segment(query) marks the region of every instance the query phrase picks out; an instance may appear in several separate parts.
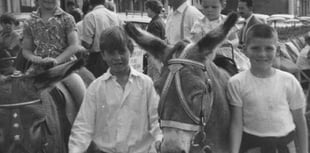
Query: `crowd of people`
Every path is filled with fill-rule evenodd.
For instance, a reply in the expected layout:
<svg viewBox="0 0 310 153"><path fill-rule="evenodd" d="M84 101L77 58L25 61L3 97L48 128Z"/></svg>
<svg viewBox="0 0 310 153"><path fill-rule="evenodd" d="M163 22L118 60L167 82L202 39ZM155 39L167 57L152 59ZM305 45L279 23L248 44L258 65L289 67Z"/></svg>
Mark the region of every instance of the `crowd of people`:
<svg viewBox="0 0 310 153"><path fill-rule="evenodd" d="M94 151L105 153L117 152L126 153L155 153L159 147L163 136L159 127L157 109L159 97L154 88L153 82L160 77L161 64L149 55L147 74L139 72L132 68L129 63L129 59L134 49L133 43L122 27L124 21L117 15L115 4L107 0L92 0L86 1L81 10L72 0L67 3L67 12L59 8L59 0L38 0L38 9L31 14L31 18L25 21L22 40L12 29L17 22L13 15L7 13L0 16L0 22L2 29L0 33L0 49L13 57L19 54L32 63L25 73L29 73L35 69L41 69L51 65L53 66L76 59L76 54L80 52L87 53L88 57L86 67L97 78L87 89L79 112L73 125L68 147L70 153L84 153L92 142L95 147ZM234 53L219 49L210 57L211 61L218 55L230 57L234 54L240 62L236 62L240 72L230 78L227 89L227 96L230 102L232 111L231 134L231 153L245 152L259 146L263 152L286 149L297 136L296 143L300 153L308 152L307 128L304 114L306 105L305 95L297 79L291 74L272 67L276 52L278 38L276 30L266 24L265 20L253 15L253 0L239 0L238 7L239 14L245 20L244 25L241 29L236 26L231 30L227 39L224 43L232 46ZM226 6L226 0L201 0L201 11L184 0L168 0L168 5L172 8L165 21L160 15L164 6L160 0L147 0L144 8L151 20L147 27L147 31L170 45L174 45L180 41L197 42L207 33L224 22L227 16L220 13ZM309 45L301 54L309 61Z"/></svg>

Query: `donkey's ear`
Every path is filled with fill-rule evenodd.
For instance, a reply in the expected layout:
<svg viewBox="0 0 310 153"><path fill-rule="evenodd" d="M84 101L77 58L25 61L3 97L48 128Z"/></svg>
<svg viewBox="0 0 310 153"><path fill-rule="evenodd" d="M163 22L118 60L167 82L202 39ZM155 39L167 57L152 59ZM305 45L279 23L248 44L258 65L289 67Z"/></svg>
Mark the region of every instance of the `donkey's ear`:
<svg viewBox="0 0 310 153"><path fill-rule="evenodd" d="M41 90L52 86L56 83L60 81L72 73L76 70L84 66L84 60L80 59L80 60L73 61L62 64L52 68L33 77L34 81L34 83L37 89Z"/></svg>
<svg viewBox="0 0 310 153"><path fill-rule="evenodd" d="M124 28L127 33L138 45L144 49L158 60L163 62L167 53L166 54L166 50L168 49L168 47L164 41L157 37L145 31L134 26L134 24L130 23L126 23L124 26Z"/></svg>
<svg viewBox="0 0 310 153"><path fill-rule="evenodd" d="M217 28L211 31L205 36L200 40L199 40L197 44L199 48L200 51L204 53L204 55L206 55L210 54L210 51L212 51L223 42L231 29L236 23L238 21L238 17L239 17L237 13L233 12L232 14L231 12L223 24Z"/></svg>

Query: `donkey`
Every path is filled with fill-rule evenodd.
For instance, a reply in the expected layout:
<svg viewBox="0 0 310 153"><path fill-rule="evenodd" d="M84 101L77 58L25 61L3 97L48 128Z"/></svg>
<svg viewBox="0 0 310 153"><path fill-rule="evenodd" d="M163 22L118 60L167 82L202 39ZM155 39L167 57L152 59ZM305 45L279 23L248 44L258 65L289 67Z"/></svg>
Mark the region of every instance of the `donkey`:
<svg viewBox="0 0 310 153"><path fill-rule="evenodd" d="M0 153L67 153L67 143L71 128L71 125L79 108L78 103L72 102L74 95L70 96L69 90L68 92L62 84L57 83L69 75L74 71L82 67L85 63L81 60L77 60L60 65L49 69L42 72L26 74L16 72L10 75L0 75ZM78 77L76 81L77 87L84 84L83 80ZM85 88L79 92L80 96L84 94ZM52 87L55 86L59 87L57 89Z"/></svg>
<svg viewBox="0 0 310 153"><path fill-rule="evenodd" d="M212 62L214 51L225 40L228 33L237 21L238 17L237 13L231 13L226 20L221 26L205 35L200 41L186 45L182 41L172 47L165 44L165 42L140 29L138 29L130 23L126 24L124 28L128 34L135 42L158 60L163 63L163 67L160 77L155 83L155 87L160 96L160 101L158 109L160 120L160 124L164 137L159 149L161 153L207 153L211 152L222 153L228 152L229 146L228 142L230 117L229 105L225 95L225 88L230 75L225 71L217 66Z"/></svg>

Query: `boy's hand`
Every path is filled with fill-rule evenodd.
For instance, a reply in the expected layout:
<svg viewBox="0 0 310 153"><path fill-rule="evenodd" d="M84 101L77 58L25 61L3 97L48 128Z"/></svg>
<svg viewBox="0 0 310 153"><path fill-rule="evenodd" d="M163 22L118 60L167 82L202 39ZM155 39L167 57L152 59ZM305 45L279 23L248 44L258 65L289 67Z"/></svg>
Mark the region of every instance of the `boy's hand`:
<svg viewBox="0 0 310 153"><path fill-rule="evenodd" d="M158 153L160 153L161 149L161 141L156 141L155 144L155 148L157 152Z"/></svg>
<svg viewBox="0 0 310 153"><path fill-rule="evenodd" d="M87 49L81 45L77 45L76 47L75 45L74 51L75 49L76 53L85 52L87 52Z"/></svg>
<svg viewBox="0 0 310 153"><path fill-rule="evenodd" d="M55 58L47 57L43 59L42 60L42 64L48 64L46 65L52 64L54 66L58 64L58 62Z"/></svg>

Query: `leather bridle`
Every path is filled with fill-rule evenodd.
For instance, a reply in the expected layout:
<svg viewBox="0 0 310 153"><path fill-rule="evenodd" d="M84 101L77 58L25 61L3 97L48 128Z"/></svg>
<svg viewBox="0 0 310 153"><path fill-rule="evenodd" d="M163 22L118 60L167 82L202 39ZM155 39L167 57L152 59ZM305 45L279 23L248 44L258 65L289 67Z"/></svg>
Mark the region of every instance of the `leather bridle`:
<svg viewBox="0 0 310 153"><path fill-rule="evenodd" d="M187 59L183 59L177 58L179 59L169 59L168 64L169 73L161 93L159 106L160 126L161 128L166 127L175 128L183 130L192 131L196 132L194 136L191 141L191 145L194 147L209 148L209 146L204 144L206 137L205 129L210 118L213 105L214 97L213 92L211 88L211 80L209 76L206 72L207 72L208 67L203 64L202 63ZM205 89L201 103L201 107L200 111L199 116L195 115L195 114L190 108L182 90L180 78L180 70L186 66L192 66L201 69L207 76L206 82L208 87ZM178 97L181 105L184 110L189 118L194 122L194 124L182 123L182 122L160 119L163 115L164 109L164 104L165 104L169 88L170 87L174 77Z"/></svg>

